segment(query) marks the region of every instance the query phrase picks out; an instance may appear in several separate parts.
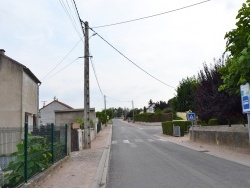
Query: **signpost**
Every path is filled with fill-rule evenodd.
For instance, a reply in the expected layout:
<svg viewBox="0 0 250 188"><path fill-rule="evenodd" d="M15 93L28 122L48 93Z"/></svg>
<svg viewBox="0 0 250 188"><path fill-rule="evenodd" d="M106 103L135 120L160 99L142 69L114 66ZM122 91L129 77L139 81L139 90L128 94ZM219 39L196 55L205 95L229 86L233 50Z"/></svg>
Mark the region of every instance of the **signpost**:
<svg viewBox="0 0 250 188"><path fill-rule="evenodd" d="M248 124L249 140L249 144L250 142L250 87L248 82L247 84L243 85L240 86L241 97L242 105L242 109L243 113L247 113Z"/></svg>
<svg viewBox="0 0 250 188"><path fill-rule="evenodd" d="M196 114L192 112L189 112L187 115L187 119L191 121L192 129L192 141L194 141L194 122L196 119Z"/></svg>

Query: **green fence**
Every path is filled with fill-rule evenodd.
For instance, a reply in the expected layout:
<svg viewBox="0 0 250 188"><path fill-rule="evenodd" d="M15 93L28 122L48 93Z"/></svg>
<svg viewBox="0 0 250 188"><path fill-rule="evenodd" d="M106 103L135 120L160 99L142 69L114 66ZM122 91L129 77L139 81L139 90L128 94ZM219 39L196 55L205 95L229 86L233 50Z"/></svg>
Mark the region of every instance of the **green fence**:
<svg viewBox="0 0 250 188"><path fill-rule="evenodd" d="M19 133L19 141L16 146L16 152L9 154L3 154L0 157L0 162L1 166L0 173L0 187L16 187L24 183L27 183L29 179L43 171L48 168L53 164L58 161L64 158L67 154L67 125L63 126L55 126L51 124L44 126L40 126L39 128L33 127L29 127L28 124L25 124L23 132L21 130ZM2 164L1 158L9 159L7 163ZM11 134L8 136L11 137ZM10 141L12 138L9 138Z"/></svg>

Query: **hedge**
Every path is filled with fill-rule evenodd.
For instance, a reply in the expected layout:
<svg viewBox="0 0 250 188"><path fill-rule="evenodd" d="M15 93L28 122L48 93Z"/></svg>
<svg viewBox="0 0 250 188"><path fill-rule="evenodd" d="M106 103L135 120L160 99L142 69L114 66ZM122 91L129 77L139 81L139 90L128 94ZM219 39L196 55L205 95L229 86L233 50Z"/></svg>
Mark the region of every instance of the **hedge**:
<svg viewBox="0 0 250 188"><path fill-rule="evenodd" d="M218 119L210 119L208 122L208 126L220 125L219 124L219 123Z"/></svg>
<svg viewBox="0 0 250 188"><path fill-rule="evenodd" d="M172 119L172 114L170 113L164 113L160 114L152 113L143 113L141 114L135 115L134 118L135 121L144 122L156 122L171 121Z"/></svg>
<svg viewBox="0 0 250 188"><path fill-rule="evenodd" d="M188 126L192 125L191 124L191 121L165 121L167 122L162 122L162 128L163 134L170 135L172 136L173 134L173 125L178 126L180 126L181 136L184 136L185 132L188 130Z"/></svg>

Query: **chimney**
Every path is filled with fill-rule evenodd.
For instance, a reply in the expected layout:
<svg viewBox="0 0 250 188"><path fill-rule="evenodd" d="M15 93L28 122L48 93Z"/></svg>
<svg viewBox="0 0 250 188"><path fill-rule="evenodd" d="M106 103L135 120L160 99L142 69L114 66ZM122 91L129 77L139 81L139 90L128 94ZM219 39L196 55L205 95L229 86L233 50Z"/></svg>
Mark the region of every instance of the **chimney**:
<svg viewBox="0 0 250 188"><path fill-rule="evenodd" d="M4 49L0 49L0 53L1 55L5 55L5 50Z"/></svg>

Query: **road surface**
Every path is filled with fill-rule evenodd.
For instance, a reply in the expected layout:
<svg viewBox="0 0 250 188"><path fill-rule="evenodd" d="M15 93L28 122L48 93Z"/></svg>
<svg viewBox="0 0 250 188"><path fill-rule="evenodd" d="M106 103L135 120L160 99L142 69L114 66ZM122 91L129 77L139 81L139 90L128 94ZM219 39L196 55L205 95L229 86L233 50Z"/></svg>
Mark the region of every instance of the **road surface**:
<svg viewBox="0 0 250 188"><path fill-rule="evenodd" d="M161 127L157 126L140 126L130 125L123 121L114 119L113 122L113 127L112 142L110 154L110 162L107 186L109 188L246 188L250 187L250 167L246 166L223 159L209 155L204 152L195 151L159 138L153 135L161 131Z"/></svg>

